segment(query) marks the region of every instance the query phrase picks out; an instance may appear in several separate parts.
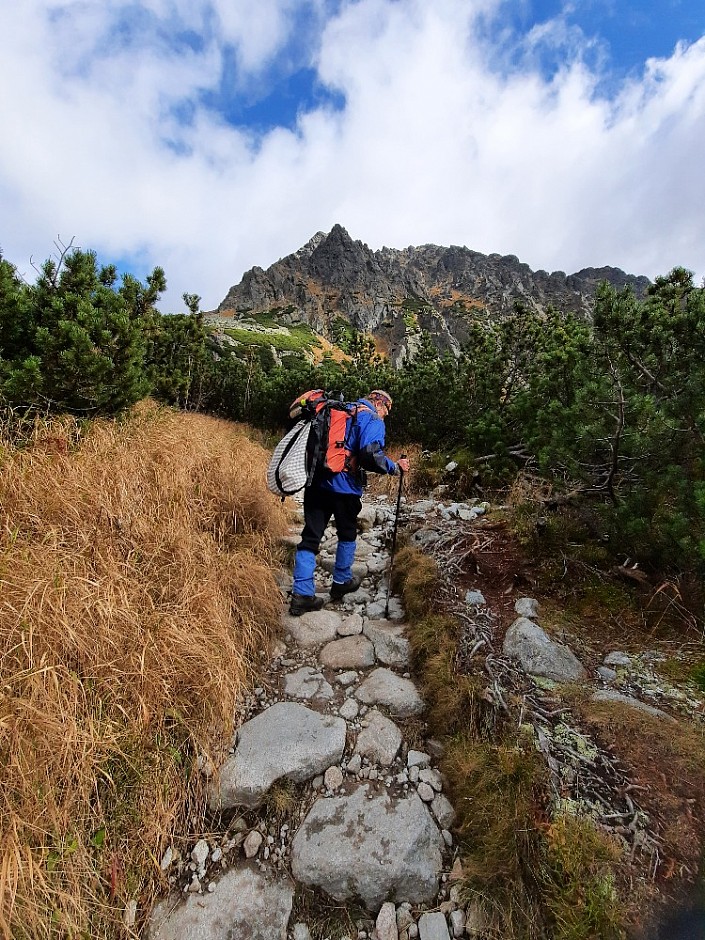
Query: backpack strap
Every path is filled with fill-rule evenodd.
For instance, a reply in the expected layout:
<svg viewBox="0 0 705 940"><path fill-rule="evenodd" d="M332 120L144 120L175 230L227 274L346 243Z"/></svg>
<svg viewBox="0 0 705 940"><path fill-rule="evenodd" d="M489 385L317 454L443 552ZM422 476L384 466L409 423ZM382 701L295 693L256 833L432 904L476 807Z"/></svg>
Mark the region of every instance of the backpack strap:
<svg viewBox="0 0 705 940"><path fill-rule="evenodd" d="M349 437L358 421L359 412L377 413L365 404L355 403L350 408L351 420L349 426L346 430L345 442L346 446L346 454L345 471L354 474L358 474L360 470L359 463L359 455L353 453L349 445Z"/></svg>
<svg viewBox="0 0 705 940"><path fill-rule="evenodd" d="M300 489L300 486L293 490L287 490L283 484L280 475L280 469L285 459L288 454L298 441L302 434L308 434L310 431L310 422L301 422L301 426L297 433L293 435L287 443L276 466L275 473L275 480L282 493L282 502L286 495L292 495Z"/></svg>

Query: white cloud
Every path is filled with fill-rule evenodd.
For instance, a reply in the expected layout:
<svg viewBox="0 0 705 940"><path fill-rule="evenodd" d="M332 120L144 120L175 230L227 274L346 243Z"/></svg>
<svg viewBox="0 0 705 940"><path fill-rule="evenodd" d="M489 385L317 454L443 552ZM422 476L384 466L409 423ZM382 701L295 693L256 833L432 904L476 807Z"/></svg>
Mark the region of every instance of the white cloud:
<svg viewBox="0 0 705 940"><path fill-rule="evenodd" d="M705 275L705 186L699 164L705 145L705 39L649 64L641 81L631 79L611 101L598 96L602 75L588 65L580 35L553 21L523 38L503 36L500 49L478 33L476 16L495 12L496 0L358 0L346 3L320 33L325 3L302 0L141 0L140 8L123 0L24 1L5 14L0 43L0 82L11 91L0 99L0 208L2 249L22 269L29 257L49 254L56 233L113 257L139 256L146 267L162 263L171 286L164 307L177 308L182 290L202 293L205 308L214 307L248 266L267 265L338 221L373 247L433 242L515 254L535 268L574 270L587 265L613 264L652 276L682 263ZM235 46L239 70L233 84L259 82L285 52L289 61L293 39L305 63L310 55L322 82L344 96L344 110L323 107L301 114L296 129L278 128L259 138L202 106L203 92L220 90L227 49ZM564 66L549 80L538 69L543 43L563 50ZM197 48L174 38L187 29L204 38ZM302 16L309 27L306 36L298 34Z"/></svg>
<svg viewBox="0 0 705 940"><path fill-rule="evenodd" d="M247 71L258 71L287 42L292 26L292 18L298 9L306 5L302 0L239 0L235 3L224 0L215 4L219 20L223 28L224 38L237 46L240 66Z"/></svg>

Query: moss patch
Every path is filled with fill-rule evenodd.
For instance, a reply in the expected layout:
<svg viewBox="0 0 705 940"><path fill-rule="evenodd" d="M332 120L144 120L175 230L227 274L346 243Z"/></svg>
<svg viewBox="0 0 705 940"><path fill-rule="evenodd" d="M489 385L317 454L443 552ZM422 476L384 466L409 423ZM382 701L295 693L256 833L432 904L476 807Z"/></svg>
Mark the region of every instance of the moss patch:
<svg viewBox="0 0 705 940"><path fill-rule="evenodd" d="M245 346L264 346L273 347L279 351L298 352L309 350L320 345L319 339L315 333L308 325L298 324L293 326L287 327L288 333L273 332L265 333L249 330L244 327L236 328L227 328L224 332L239 344ZM273 323L273 327L280 324Z"/></svg>

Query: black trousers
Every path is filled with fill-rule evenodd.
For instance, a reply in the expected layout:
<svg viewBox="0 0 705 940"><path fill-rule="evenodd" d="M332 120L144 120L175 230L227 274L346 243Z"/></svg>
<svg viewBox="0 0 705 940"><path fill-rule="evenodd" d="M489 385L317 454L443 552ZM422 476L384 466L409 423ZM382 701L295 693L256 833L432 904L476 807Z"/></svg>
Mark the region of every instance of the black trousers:
<svg viewBox="0 0 705 940"><path fill-rule="evenodd" d="M305 489L304 500L304 515L305 523L298 548L317 554L322 537L332 516L335 522L339 542L355 542L357 533L357 518L361 510L362 502L360 497L352 494L339 494L314 486Z"/></svg>

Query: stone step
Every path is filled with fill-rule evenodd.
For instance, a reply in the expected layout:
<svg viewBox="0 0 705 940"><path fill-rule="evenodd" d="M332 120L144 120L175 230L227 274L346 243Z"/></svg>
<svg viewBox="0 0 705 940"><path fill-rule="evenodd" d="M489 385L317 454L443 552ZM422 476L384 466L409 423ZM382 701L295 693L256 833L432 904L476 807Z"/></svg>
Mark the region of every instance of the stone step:
<svg viewBox="0 0 705 940"><path fill-rule="evenodd" d="M426 807L416 794L395 798L383 789L375 789L369 784L359 784L346 795L317 799L294 838L292 846L292 873L295 879L307 885L318 887L340 902L360 898L369 910L376 912L385 900L408 901L415 904L431 901L437 895L442 864L443 840L436 824Z"/></svg>

